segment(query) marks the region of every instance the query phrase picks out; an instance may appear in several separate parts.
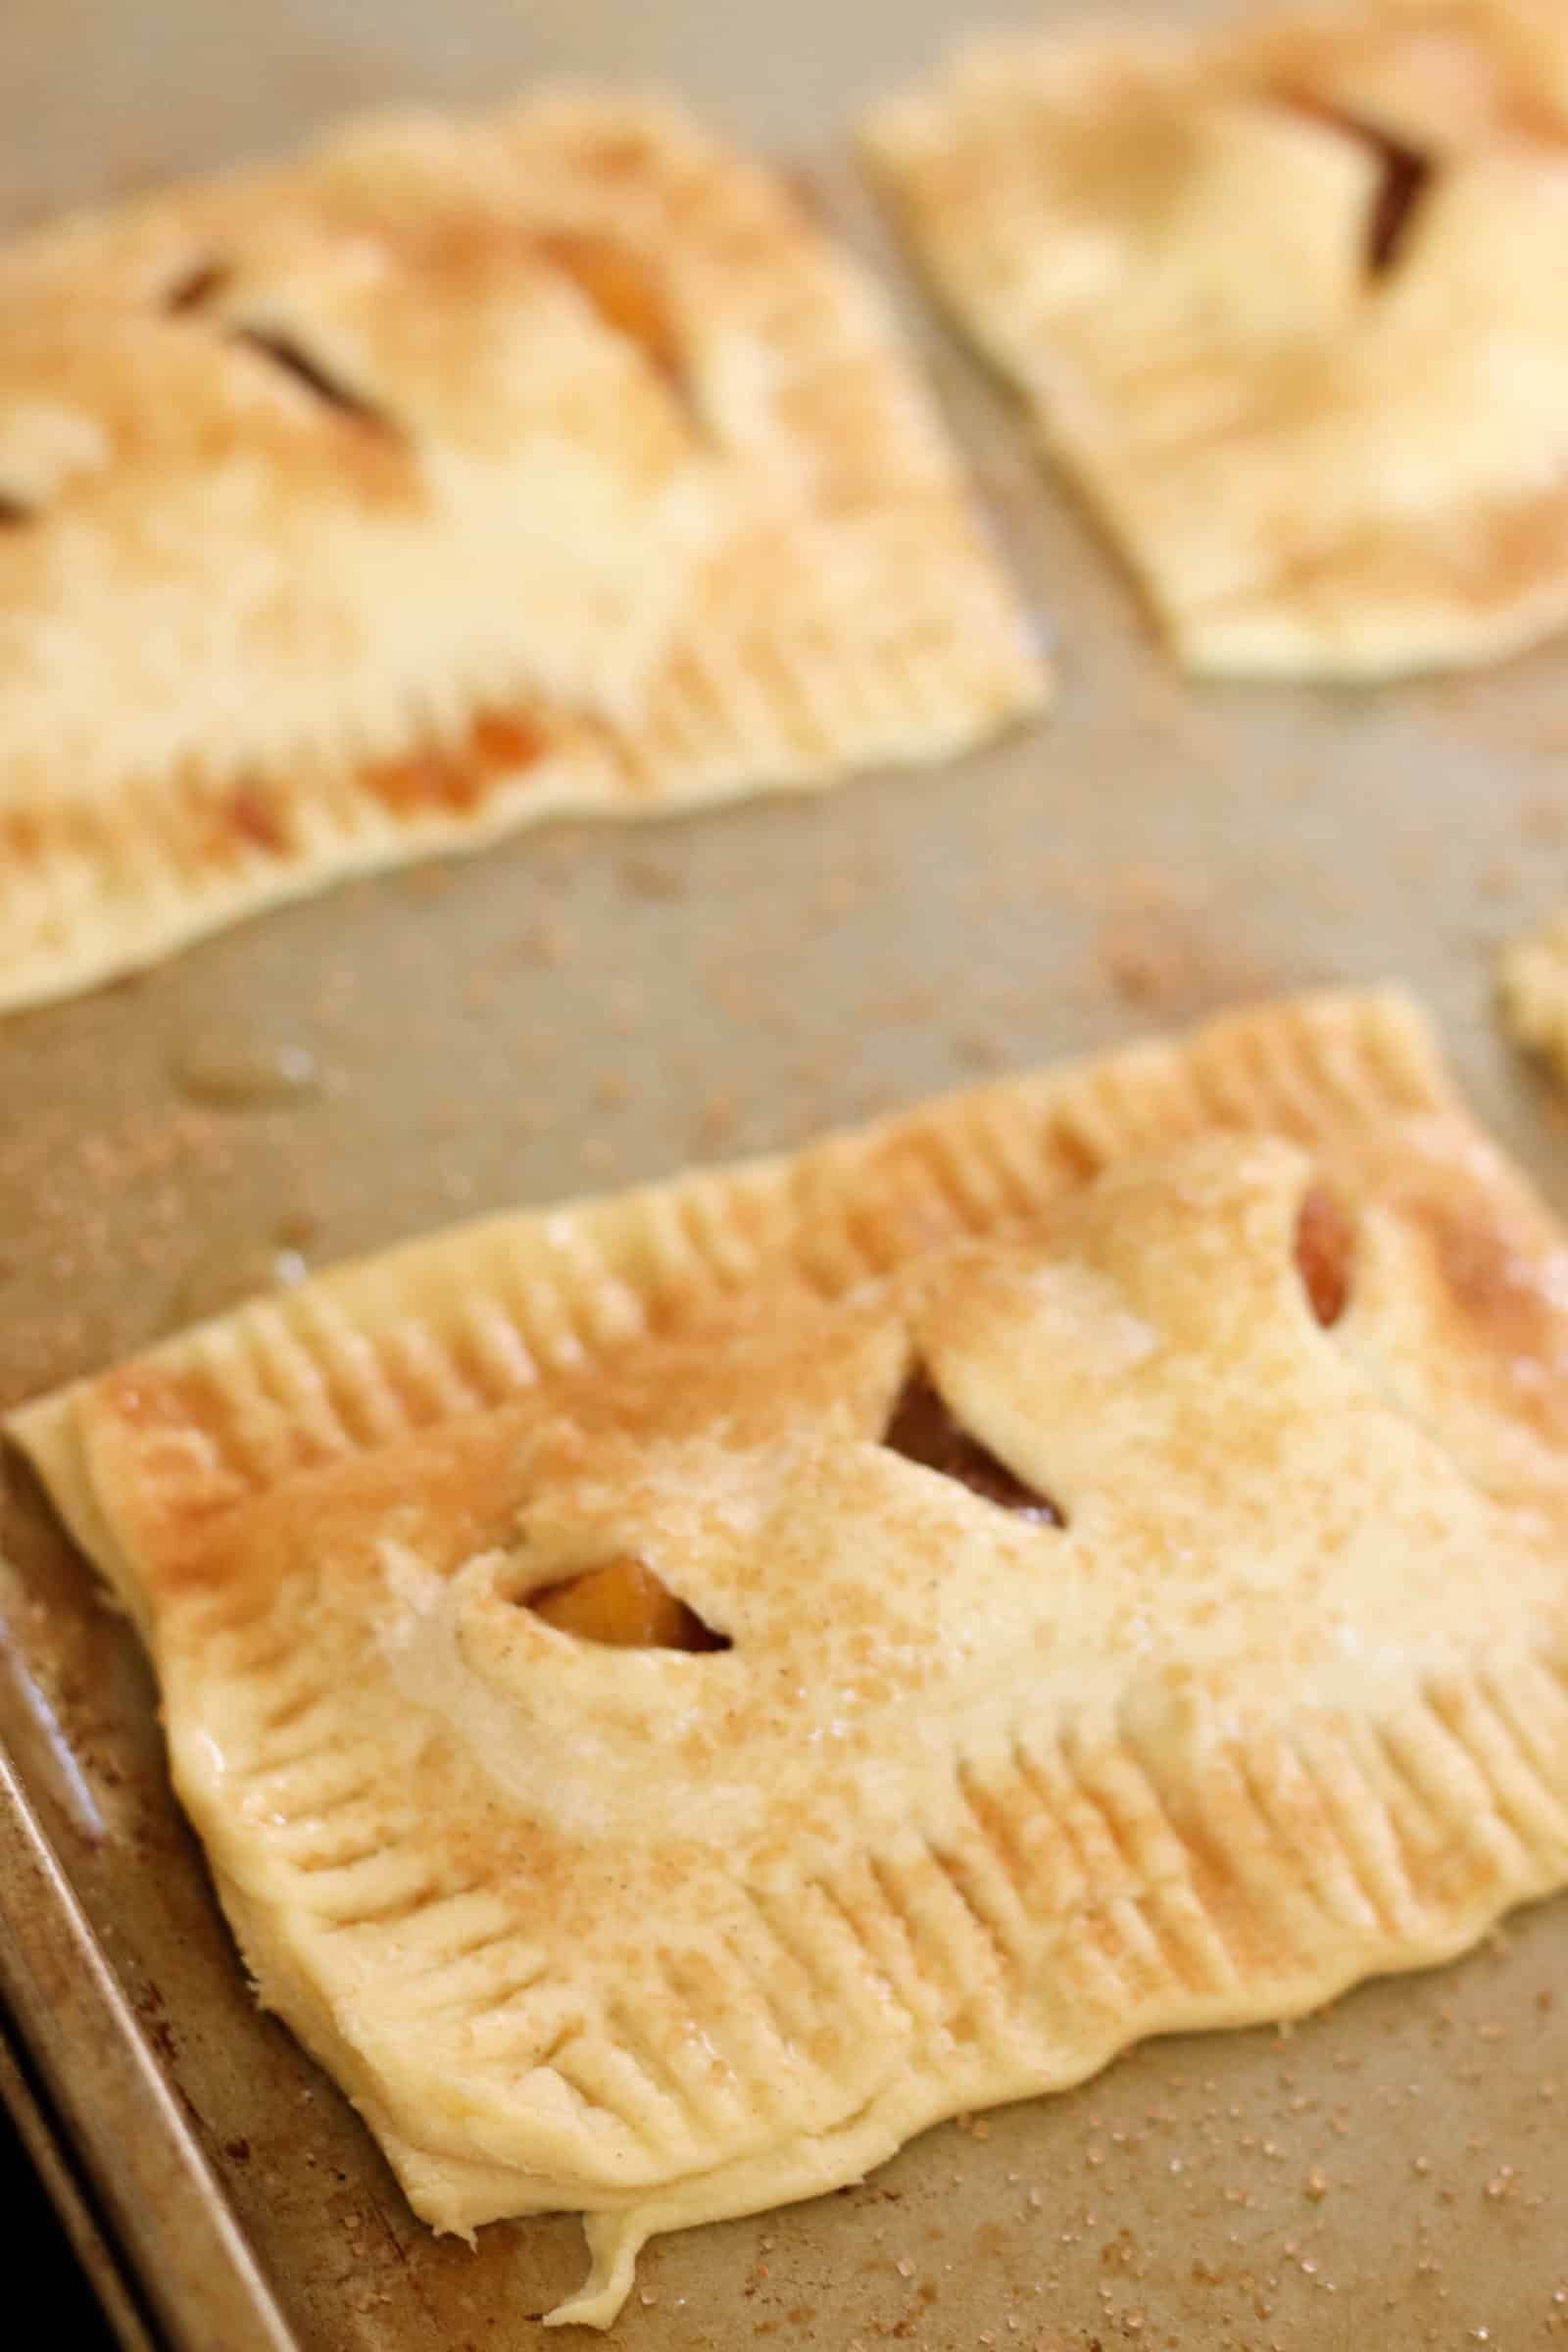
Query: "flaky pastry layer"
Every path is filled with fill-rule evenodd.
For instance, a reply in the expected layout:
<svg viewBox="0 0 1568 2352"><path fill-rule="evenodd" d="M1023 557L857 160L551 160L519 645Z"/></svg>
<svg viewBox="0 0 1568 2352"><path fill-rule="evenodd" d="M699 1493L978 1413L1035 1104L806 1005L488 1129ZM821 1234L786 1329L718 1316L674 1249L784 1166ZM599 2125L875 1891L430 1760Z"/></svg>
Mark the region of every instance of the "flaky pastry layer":
<svg viewBox="0 0 1568 2352"><path fill-rule="evenodd" d="M561 2205L586 2214L594 2274L555 2318L608 2324L648 2233L809 2195L855 2179L944 2115L1075 2082L1139 2035L1297 2014L1365 1974L1429 1964L1462 1948L1506 1907L1568 1881L1568 1254L1555 1225L1465 1115L1414 1009L1394 996L1308 999L916 1109L787 1158L476 1225L322 1276L24 1409L11 1422L74 1531L133 1610L158 1669L174 1776L262 1994L332 2071L380 2139L417 2211L443 2230ZM609 1647L532 1605L631 1557L660 1580L709 1644Z"/></svg>
<svg viewBox="0 0 1568 2352"><path fill-rule="evenodd" d="M924 88L879 107L865 126L870 150L937 287L964 328L1025 395L1040 431L1134 567L1176 652L1196 671L1365 677L1494 659L1541 639L1568 621L1568 468L1560 428L1568 386L1568 15L1556 0L1328 0L1328 5L1244 11L1231 28L1199 32L1084 18L1076 30L972 49Z"/></svg>
<svg viewBox="0 0 1568 2352"><path fill-rule="evenodd" d="M672 106L604 94L553 93L472 120L417 115L352 125L296 162L188 186L11 241L0 264L0 1005L72 990L336 875L482 841L554 811L643 814L956 751L1043 702L1047 680L946 440L875 289L784 181L722 146Z"/></svg>

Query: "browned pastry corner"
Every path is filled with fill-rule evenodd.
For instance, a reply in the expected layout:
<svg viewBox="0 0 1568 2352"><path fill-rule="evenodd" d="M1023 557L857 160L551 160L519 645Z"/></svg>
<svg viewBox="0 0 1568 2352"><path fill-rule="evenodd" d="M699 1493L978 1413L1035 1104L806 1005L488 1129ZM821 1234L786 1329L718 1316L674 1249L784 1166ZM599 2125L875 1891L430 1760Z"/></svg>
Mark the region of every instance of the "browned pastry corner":
<svg viewBox="0 0 1568 2352"><path fill-rule="evenodd" d="M1494 660L1568 623L1568 11L1554 0L1317 0L1307 7L1243 10L1230 28L1191 34L1124 21L969 50L925 87L878 107L865 126L870 153L937 288L968 334L1021 389L1043 440L1086 496L1135 571L1180 660L1197 672L1366 677Z"/></svg>
<svg viewBox="0 0 1568 2352"><path fill-rule="evenodd" d="M419 115L353 126L296 162L186 187L12 241L0 260L0 1006L74 989L336 875L482 841L557 810L640 815L962 749L1043 701L1047 682L946 441L872 286L776 178L663 105L593 94L545 96L470 121Z"/></svg>

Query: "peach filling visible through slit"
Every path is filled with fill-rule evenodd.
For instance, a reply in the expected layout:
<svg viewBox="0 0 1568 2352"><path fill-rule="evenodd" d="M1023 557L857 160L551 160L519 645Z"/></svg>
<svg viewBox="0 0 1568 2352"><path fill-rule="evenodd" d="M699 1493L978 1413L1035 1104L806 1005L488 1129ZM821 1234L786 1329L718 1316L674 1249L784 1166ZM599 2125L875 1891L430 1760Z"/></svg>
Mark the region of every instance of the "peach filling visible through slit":
<svg viewBox="0 0 1568 2352"><path fill-rule="evenodd" d="M544 730L525 711L482 713L476 717L464 743L427 749L374 763L362 771L360 780L365 788L394 812L435 808L465 813L483 804L491 787L538 762L551 748Z"/></svg>
<svg viewBox="0 0 1568 2352"><path fill-rule="evenodd" d="M557 1630L602 1645L710 1652L731 1647L728 1639L715 1632L672 1592L645 1563L633 1555L622 1555L533 1595L527 1604L542 1620Z"/></svg>
<svg viewBox="0 0 1568 2352"><path fill-rule="evenodd" d="M1351 1222L1343 1205L1323 1186L1315 1185L1304 1195L1298 1214L1295 1246L1296 1264L1317 1321L1329 1328L1344 1314L1348 1298L1354 1236Z"/></svg>
<svg viewBox="0 0 1568 2352"><path fill-rule="evenodd" d="M372 764L360 771L360 785L398 817L436 809L461 816L479 809L496 786L514 779L544 759L553 747L543 727L525 711L481 711L461 743L417 751ZM283 797L264 778L249 778L236 785L215 811L208 853L215 861L227 862L239 845L283 857L296 845ZM7 520L0 497L0 524Z"/></svg>
<svg viewBox="0 0 1568 2352"><path fill-rule="evenodd" d="M1062 1527L1064 1518L1053 1501L1024 1483L981 1443L962 1428L922 1368L916 1367L906 1381L881 1443L915 1463L957 1481L981 1497L1030 1522Z"/></svg>

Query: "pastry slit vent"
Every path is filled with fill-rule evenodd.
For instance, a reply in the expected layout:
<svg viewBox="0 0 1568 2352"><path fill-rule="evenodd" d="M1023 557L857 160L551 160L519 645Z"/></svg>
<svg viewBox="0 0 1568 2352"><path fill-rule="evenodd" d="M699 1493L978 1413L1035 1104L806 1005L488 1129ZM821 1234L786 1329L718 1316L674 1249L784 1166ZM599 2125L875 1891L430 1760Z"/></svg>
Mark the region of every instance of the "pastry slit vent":
<svg viewBox="0 0 1568 2352"><path fill-rule="evenodd" d="M694 418L695 407L682 340L666 300L644 261L612 238L589 233L558 231L543 236L539 250L575 288L602 324L637 347L651 368Z"/></svg>
<svg viewBox="0 0 1568 2352"><path fill-rule="evenodd" d="M34 520L35 509L25 501L0 488L0 528L23 526Z"/></svg>
<svg viewBox="0 0 1568 2352"><path fill-rule="evenodd" d="M710 1653L730 1649L731 1639L709 1626L693 1608L673 1594L647 1563L633 1555L622 1555L528 1595L524 1604L556 1630L603 1646Z"/></svg>
<svg viewBox="0 0 1568 2352"><path fill-rule="evenodd" d="M956 1481L982 1498L1032 1523L1064 1527L1066 1517L1053 1500L1024 1482L958 1422L921 1364L916 1363L906 1379L881 1440L882 1445L912 1462Z"/></svg>
<svg viewBox="0 0 1568 2352"><path fill-rule="evenodd" d="M280 370L323 405L371 429L383 432L393 430L389 418L371 400L339 380L292 337L270 329L242 325L232 328L231 339Z"/></svg>
<svg viewBox="0 0 1568 2352"><path fill-rule="evenodd" d="M1374 149L1382 169L1382 181L1368 215L1365 260L1369 275L1380 276L1392 270L1404 245L1417 211L1432 181L1435 170L1430 160L1414 149L1370 124L1356 122L1346 125Z"/></svg>
<svg viewBox="0 0 1568 2352"><path fill-rule="evenodd" d="M1363 257L1367 276L1377 279L1390 273L1400 257L1417 213L1436 174L1431 158L1376 123L1291 92L1284 101L1295 111L1365 147L1380 166L1380 177L1368 209Z"/></svg>
<svg viewBox="0 0 1568 2352"><path fill-rule="evenodd" d="M163 297L163 307L170 315L185 315L200 311L228 284L232 274L228 266L212 257L195 263L172 283Z"/></svg>
<svg viewBox="0 0 1568 2352"><path fill-rule="evenodd" d="M1338 1323L1348 1305L1355 1242L1354 1226L1343 1202L1321 1183L1312 1184L1304 1195L1298 1210L1294 1245L1295 1262L1315 1318L1326 1329Z"/></svg>

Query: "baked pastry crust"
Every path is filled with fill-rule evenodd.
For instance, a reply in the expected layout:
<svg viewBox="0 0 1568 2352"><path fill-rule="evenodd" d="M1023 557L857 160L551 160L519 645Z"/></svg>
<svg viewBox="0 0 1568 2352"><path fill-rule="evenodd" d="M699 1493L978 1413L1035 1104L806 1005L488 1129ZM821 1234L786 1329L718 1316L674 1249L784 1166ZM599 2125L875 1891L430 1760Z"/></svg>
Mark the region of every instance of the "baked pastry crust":
<svg viewBox="0 0 1568 2352"><path fill-rule="evenodd" d="M1102 25L970 51L925 88L878 108L866 126L869 148L937 287L965 330L1022 390L1042 434L1133 566L1180 659L1197 672L1365 676L1488 661L1533 643L1568 622L1568 477L1560 431L1568 379L1568 15L1552 0L1334 0L1328 5L1248 14L1231 29L1178 36L1168 26Z"/></svg>
<svg viewBox="0 0 1568 2352"><path fill-rule="evenodd" d="M1568 909L1564 909L1529 933L1509 942L1499 954L1496 969L1498 1013L1504 1030L1518 1047L1540 1057L1559 1079L1568 1081Z"/></svg>
<svg viewBox="0 0 1568 2352"><path fill-rule="evenodd" d="M1366 1974L1428 1964L1461 1949L1506 1907L1568 1880L1568 1401L1557 1374L1568 1336L1563 1238L1455 1102L1418 1014L1399 997L1333 997L1268 1007L1083 1066L987 1087L779 1160L466 1229L323 1277L22 1411L11 1424L77 1536L134 1612L157 1663L173 1770L260 1991L334 2073L380 2139L417 2211L442 2230L559 2205L585 2211L595 2272L557 2318L608 2324L649 2232L807 2196L857 2178L942 2116L1076 2082L1140 2035L1295 2014ZM634 1553L729 1647L614 1649L557 1629L529 1600ZM914 1375L1040 1510L896 1440Z"/></svg>
<svg viewBox="0 0 1568 2352"><path fill-rule="evenodd" d="M944 435L875 289L786 185L661 103L561 92L472 121L417 116L353 125L297 162L190 186L11 241L0 261L0 1005L72 990L341 873L477 843L556 810L640 814L955 752L1042 702L1048 682Z"/></svg>

